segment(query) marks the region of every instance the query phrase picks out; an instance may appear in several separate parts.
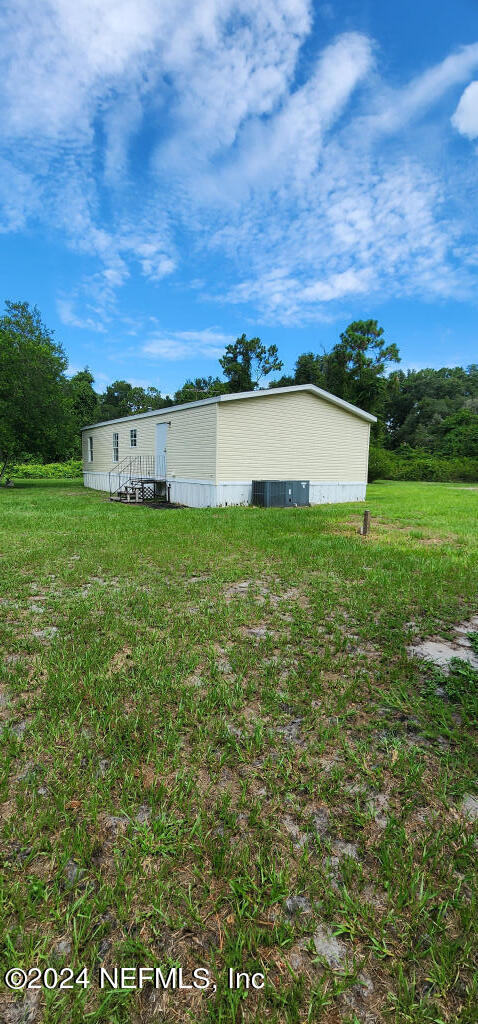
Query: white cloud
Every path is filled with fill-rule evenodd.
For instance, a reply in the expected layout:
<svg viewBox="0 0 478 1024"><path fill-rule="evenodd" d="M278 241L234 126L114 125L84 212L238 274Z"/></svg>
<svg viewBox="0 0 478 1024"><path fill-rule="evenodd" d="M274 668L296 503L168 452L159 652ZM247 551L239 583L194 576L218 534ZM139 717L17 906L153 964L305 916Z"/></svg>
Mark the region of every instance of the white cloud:
<svg viewBox="0 0 478 1024"><path fill-rule="evenodd" d="M58 298L56 303L58 316L61 322L66 326L71 326L96 332L104 332L106 329L104 322L89 316L83 317L77 314L74 307L74 300L71 298Z"/></svg>
<svg viewBox="0 0 478 1024"><path fill-rule="evenodd" d="M6 0L3 7L0 57L8 68L8 76L3 78L4 131L15 137L91 137L97 113L107 111L107 126L114 136L121 121L133 124L141 115L140 104L143 97L163 91L165 75L176 78L174 93L164 87L164 94L173 96L176 119L203 136L206 127L209 148L222 141L232 142L235 130L247 114L270 111L293 74L298 49L311 24L307 0L266 0L259 6L252 0L204 0L200 3L178 0L85 0L77 5L68 0L40 0L32 6L29 0Z"/></svg>
<svg viewBox="0 0 478 1024"><path fill-rule="evenodd" d="M223 353L225 346L234 340L233 336L222 333L211 328L197 331L178 331L168 332L156 331L151 334L146 344L142 348L142 353L147 356L172 361L181 361L197 356L207 359L217 360Z"/></svg>
<svg viewBox="0 0 478 1024"><path fill-rule="evenodd" d="M120 82L129 66L136 72L138 57L152 51L152 43L161 23L167 20L160 12L166 8L150 0L137 0L133 3L113 0L89 0L76 4L66 0L41 0L33 6L25 0L6 1L3 11L2 55L8 65L8 79L3 83L5 102L5 131L16 138L29 134L53 138L63 134L79 136L90 133L98 102L105 99L105 93Z"/></svg>
<svg viewBox="0 0 478 1024"><path fill-rule="evenodd" d="M371 281L368 268L359 272L349 269L340 273L333 274L326 280L312 282L302 290L302 300L311 301L327 302L350 295L363 293L369 290Z"/></svg>
<svg viewBox="0 0 478 1024"><path fill-rule="evenodd" d="M428 69L399 90L383 90L383 95L378 97L377 112L372 112L367 130L386 133L398 131L412 119L427 110L441 99L450 88L468 78L471 71L478 66L478 43L473 43L448 56L444 60ZM361 122L360 131L365 127Z"/></svg>
<svg viewBox="0 0 478 1024"><path fill-rule="evenodd" d="M207 345L213 343L229 344L229 342L234 340L232 336L219 332L213 328L207 328L207 329L196 331L188 331L176 332L176 336L185 340L186 341L196 342Z"/></svg>
<svg viewBox="0 0 478 1024"><path fill-rule="evenodd" d="M464 91L461 97L455 112L452 117L452 123L458 132L470 139L474 139L478 137L478 81L472 81Z"/></svg>
<svg viewBox="0 0 478 1024"><path fill-rule="evenodd" d="M288 179L290 186L300 189L315 171L326 132L340 115L354 90L372 66L372 48L369 40L360 34L350 33L341 36L321 54L314 72L306 84L286 97L280 109L267 120L256 117L248 121L238 137L238 145L229 157L222 169L211 169L207 175L200 177L199 185L212 195L215 190L234 198L242 197L251 188L265 188L269 192Z"/></svg>
<svg viewBox="0 0 478 1024"><path fill-rule="evenodd" d="M444 201L444 190L433 174L427 171L416 161L403 157L390 165L387 159L370 161L366 152L335 145L324 155L321 167L301 194L300 201L291 204L289 191L285 198L277 194L267 211L267 241L260 237L260 199L245 222L231 224L208 242L237 255L237 264L249 262L249 275L220 295L221 301L245 304L252 301L268 322L297 323L324 318L335 310L343 314L343 301L361 303L366 295L379 300L385 294L465 297L472 284L471 270L452 257L459 233L458 225L441 221L439 214Z"/></svg>
<svg viewBox="0 0 478 1024"><path fill-rule="evenodd" d="M145 276L155 282L174 271L178 256L166 225L168 203L174 194L174 164L199 157L204 161L219 148L233 144L238 127L250 116L270 112L286 92L294 72L298 50L310 26L309 0L267 0L260 6L253 0L208 0L195 4L185 0L86 0L76 5L67 0L41 0L32 6L29 0L6 0L0 15L0 101L2 109L2 137L9 162L9 188L4 190L0 230L22 229L34 212L79 252L94 255L104 266L92 283L98 300L99 278L104 277L104 302L110 304L113 290L124 284L136 262ZM172 160L173 188L168 183L164 200L144 169L145 187L135 194L130 187L130 146L146 117L155 143L164 136L162 161ZM101 216L103 183L119 192L108 196L109 218ZM91 276L80 289L86 294Z"/></svg>
<svg viewBox="0 0 478 1024"><path fill-rule="evenodd" d="M60 296L58 310L64 323L102 332L118 317L118 292L138 270L152 285L181 269L197 279L199 258L205 290L231 302L252 303L256 312L274 321L293 322L327 317L336 305L368 295L464 296L472 291L475 251L466 236L476 222L474 206L466 217L450 206L456 179L445 155L437 161L434 134L442 132L435 108L478 68L478 44L467 45L396 89L387 86L386 57L366 35L350 31L308 53L307 78L300 63L301 46L311 39L312 5L308 0L118 0L36 0L5 0L0 17L0 94L4 163L0 169L1 231L41 225L88 261L88 269L72 294ZM158 331L147 339L148 354L176 360L197 352L214 359L225 341L217 334ZM456 129L471 138L477 137L477 82L466 87L452 120ZM416 118L421 117L419 150L409 134ZM438 115L446 126L452 110ZM212 252L215 262L213 279L208 262Z"/></svg>
<svg viewBox="0 0 478 1024"><path fill-rule="evenodd" d="M37 188L32 174L14 165L11 160L0 156L0 233L23 230L27 225L30 218L36 215L38 211Z"/></svg>

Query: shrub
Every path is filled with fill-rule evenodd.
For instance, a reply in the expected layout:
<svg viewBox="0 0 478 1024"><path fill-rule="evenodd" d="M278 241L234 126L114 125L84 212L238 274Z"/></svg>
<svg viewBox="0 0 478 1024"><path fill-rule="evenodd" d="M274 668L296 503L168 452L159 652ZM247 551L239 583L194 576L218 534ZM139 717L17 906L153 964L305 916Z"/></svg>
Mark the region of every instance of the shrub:
<svg viewBox="0 0 478 1024"><path fill-rule="evenodd" d="M369 483L379 478L395 480L449 482L471 482L478 481L478 459L469 457L449 457L433 455L422 450L415 450L405 446L399 452L389 451L376 447L371 447L369 459Z"/></svg>
<svg viewBox="0 0 478 1024"><path fill-rule="evenodd" d="M388 479L392 478L393 472L393 459L390 452L382 448L376 447L371 447L369 454L368 477L368 481L372 482L377 479Z"/></svg>
<svg viewBox="0 0 478 1024"><path fill-rule="evenodd" d="M411 458L401 458L397 455L395 479L400 480L434 481L438 482L467 481L478 481L478 460L465 457L448 458L437 456L419 454Z"/></svg>
<svg viewBox="0 0 478 1024"><path fill-rule="evenodd" d="M71 459L62 463L54 463L44 464L27 462L15 465L6 475L14 479L38 479L61 478L76 479L82 477L82 461L77 459Z"/></svg>

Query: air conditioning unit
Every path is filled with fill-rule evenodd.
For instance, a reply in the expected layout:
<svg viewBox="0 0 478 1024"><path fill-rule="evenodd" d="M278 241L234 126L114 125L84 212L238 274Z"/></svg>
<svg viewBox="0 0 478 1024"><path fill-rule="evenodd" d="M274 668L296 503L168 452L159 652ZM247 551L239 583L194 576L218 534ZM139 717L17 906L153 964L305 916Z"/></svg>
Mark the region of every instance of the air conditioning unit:
<svg viewBox="0 0 478 1024"><path fill-rule="evenodd" d="M264 480L260 481L252 481L252 505L268 507L305 506L309 505L309 481L299 481L295 480L283 481Z"/></svg>

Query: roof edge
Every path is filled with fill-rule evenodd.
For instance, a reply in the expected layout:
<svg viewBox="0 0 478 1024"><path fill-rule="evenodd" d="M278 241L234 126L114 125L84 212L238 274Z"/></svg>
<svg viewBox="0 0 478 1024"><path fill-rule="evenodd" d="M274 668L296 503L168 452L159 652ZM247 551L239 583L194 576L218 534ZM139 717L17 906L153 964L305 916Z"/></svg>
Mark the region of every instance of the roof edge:
<svg viewBox="0 0 478 1024"><path fill-rule="evenodd" d="M307 391L316 395L332 404L334 404L353 414L370 422L377 422L377 417L330 393L312 384L307 384L303 385L296 385L279 388L272 388L249 392L243 392L236 394L229 394L218 396L218 401L228 401L236 399L246 399L302 391Z"/></svg>
<svg viewBox="0 0 478 1024"><path fill-rule="evenodd" d="M196 401L144 412L87 425L81 428L81 432L106 425L155 416L167 415L173 412L215 403L272 396L279 394L292 393L304 391L314 394L326 401L354 415L371 423L377 422L377 417L312 384L295 385L277 388L262 389L255 391L221 395Z"/></svg>
<svg viewBox="0 0 478 1024"><path fill-rule="evenodd" d="M137 413L105 421L101 421L81 427L81 431L111 424L125 422L134 419L146 418L153 416L165 415L178 410L201 406L218 402L220 396L209 398L188 403L184 403L173 406L168 406L161 409L156 409L141 413Z"/></svg>

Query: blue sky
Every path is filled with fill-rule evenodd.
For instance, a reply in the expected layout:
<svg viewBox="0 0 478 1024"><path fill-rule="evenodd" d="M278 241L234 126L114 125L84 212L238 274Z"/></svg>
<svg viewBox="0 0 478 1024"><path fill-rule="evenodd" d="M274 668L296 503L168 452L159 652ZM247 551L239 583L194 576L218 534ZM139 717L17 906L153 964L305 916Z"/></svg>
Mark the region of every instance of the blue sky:
<svg viewBox="0 0 478 1024"><path fill-rule="evenodd" d="M4 0L0 21L1 98L0 235L3 297L34 302L69 354L71 372L89 364L100 389L117 377L171 392L189 376L216 374L218 354L242 331L277 345L288 371L301 351L329 349L350 320L376 317L399 348L404 368L478 362L477 300L478 288L478 8L475 0L401 0L400 5L371 0L311 4L302 0L49 0Z"/></svg>

